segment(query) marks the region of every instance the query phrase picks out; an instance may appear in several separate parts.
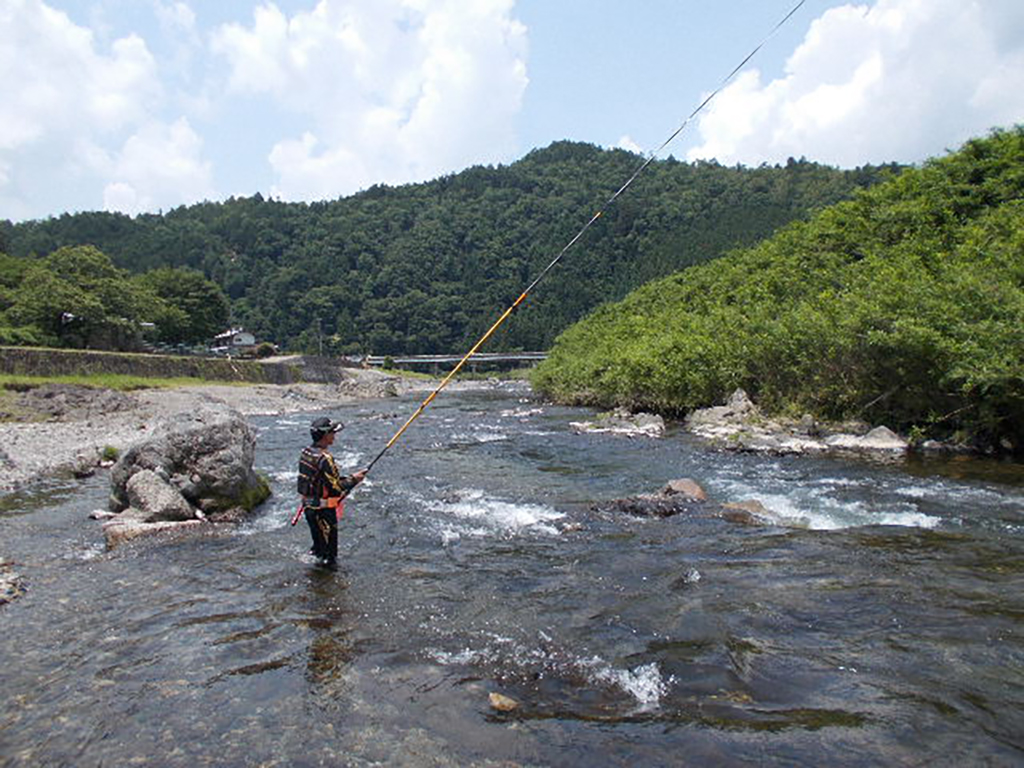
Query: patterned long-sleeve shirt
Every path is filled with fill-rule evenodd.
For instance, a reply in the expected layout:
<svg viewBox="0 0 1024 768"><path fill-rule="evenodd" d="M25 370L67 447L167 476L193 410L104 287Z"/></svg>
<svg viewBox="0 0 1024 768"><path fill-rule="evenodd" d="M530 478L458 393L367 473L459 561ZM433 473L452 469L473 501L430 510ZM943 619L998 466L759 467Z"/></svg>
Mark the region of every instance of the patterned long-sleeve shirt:
<svg viewBox="0 0 1024 768"><path fill-rule="evenodd" d="M299 462L298 491L302 495L307 506L328 506L328 500L342 498L359 483L351 476L344 476L340 474L333 457L328 451L315 445L311 445L303 449Z"/></svg>

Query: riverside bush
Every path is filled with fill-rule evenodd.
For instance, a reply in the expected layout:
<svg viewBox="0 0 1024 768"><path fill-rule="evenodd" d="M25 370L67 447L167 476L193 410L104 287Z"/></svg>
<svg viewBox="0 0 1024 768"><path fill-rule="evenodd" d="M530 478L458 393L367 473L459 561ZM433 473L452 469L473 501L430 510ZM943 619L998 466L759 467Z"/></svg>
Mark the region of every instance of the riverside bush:
<svg viewBox="0 0 1024 768"><path fill-rule="evenodd" d="M931 436L968 435L985 444L1024 450L1024 128L1019 126L970 141L956 153L936 159L823 211L807 222L790 225L762 243L642 286L617 304L604 306L560 335L548 359L535 370L533 384L559 400L606 406L623 405L676 415L723 400L735 387L743 387L770 412L810 412L823 418L860 418Z"/></svg>

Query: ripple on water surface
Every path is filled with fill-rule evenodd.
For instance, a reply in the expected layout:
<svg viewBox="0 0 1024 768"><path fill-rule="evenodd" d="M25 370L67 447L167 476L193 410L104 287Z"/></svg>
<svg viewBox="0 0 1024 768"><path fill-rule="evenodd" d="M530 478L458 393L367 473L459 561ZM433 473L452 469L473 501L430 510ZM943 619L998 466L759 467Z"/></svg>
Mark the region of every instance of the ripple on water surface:
<svg viewBox="0 0 1024 768"><path fill-rule="evenodd" d="M341 572L316 569L307 555L308 530L291 528L296 454L306 441L309 416L259 417L258 468L270 477L275 495L247 525L199 537L151 540L107 554L99 525L85 516L107 500L107 479L47 488L2 504L5 555L16 562L28 592L3 610L0 655L19 661L0 672L0 763L126 765L160 756L161 764L470 764L483 760L563 765L697 764L1019 764L1024 751L1020 698L1024 665L1022 487L957 465L939 476L865 462L742 456L709 452L681 434L642 442L574 433L565 426L581 414L506 394L454 394L416 424L351 501L341 526ZM639 519L592 510L599 501L652 491L669 479L689 476L701 483L716 502L760 499L780 525L745 526L710 517ZM332 410L348 424L338 448L339 462L351 468L375 453L416 403L392 400ZM496 713L487 692L502 692L520 703L513 712Z"/></svg>

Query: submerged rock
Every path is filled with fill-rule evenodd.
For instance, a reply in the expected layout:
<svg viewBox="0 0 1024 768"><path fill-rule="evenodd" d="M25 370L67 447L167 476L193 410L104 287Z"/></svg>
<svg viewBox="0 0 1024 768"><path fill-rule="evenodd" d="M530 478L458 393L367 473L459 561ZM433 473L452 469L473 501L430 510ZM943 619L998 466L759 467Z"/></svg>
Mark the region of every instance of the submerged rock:
<svg viewBox="0 0 1024 768"><path fill-rule="evenodd" d="M136 538L175 531L179 531L206 526L205 522L199 520L160 522L148 522L140 519L130 511L126 511L107 522L103 524L103 530L107 545L111 549L128 541Z"/></svg>
<svg viewBox="0 0 1024 768"><path fill-rule="evenodd" d="M208 518L238 520L269 496L269 485L254 472L255 434L240 413L225 406L206 405L188 416L159 424L150 437L130 447L112 469L111 509L118 514L103 527L109 545L150 532L162 532L184 523L197 524Z"/></svg>
<svg viewBox="0 0 1024 768"><path fill-rule="evenodd" d="M639 495L610 501L595 505L595 509L627 514L635 517L654 518L670 517L680 514L694 514L705 502L708 496L699 484L688 478L671 480L656 493Z"/></svg>
<svg viewBox="0 0 1024 768"><path fill-rule="evenodd" d="M763 524L772 521L773 517L759 500L752 499L738 502L729 502L721 505L722 512L721 516L725 519L737 523L751 525Z"/></svg>
<svg viewBox="0 0 1024 768"><path fill-rule="evenodd" d="M667 497L654 494L649 494L613 500L596 505L595 509L627 514L635 517L652 518L662 518L694 512L694 507L702 502L682 497Z"/></svg>
<svg viewBox="0 0 1024 768"><path fill-rule="evenodd" d="M706 491L694 480L686 478L669 481L660 491L660 495L665 497L676 496L682 496L693 501L707 501Z"/></svg>
<svg viewBox="0 0 1024 768"><path fill-rule="evenodd" d="M0 558L0 605L10 602L22 595L25 591L25 587L20 574L13 570L12 564L4 561Z"/></svg>

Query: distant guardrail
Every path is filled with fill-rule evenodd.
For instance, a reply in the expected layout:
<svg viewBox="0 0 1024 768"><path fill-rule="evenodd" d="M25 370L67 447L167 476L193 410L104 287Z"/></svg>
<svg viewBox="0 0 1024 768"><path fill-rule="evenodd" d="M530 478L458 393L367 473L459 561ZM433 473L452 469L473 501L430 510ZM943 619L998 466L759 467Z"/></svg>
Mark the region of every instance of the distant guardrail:
<svg viewBox="0 0 1024 768"><path fill-rule="evenodd" d="M370 355L365 358L365 362L372 367L383 367L386 361L397 367L412 368L453 366L463 359L465 353L453 353L451 354L405 355ZM471 371L482 367L501 367L515 364L534 363L544 360L548 356L548 352L503 352L477 353L468 361Z"/></svg>

